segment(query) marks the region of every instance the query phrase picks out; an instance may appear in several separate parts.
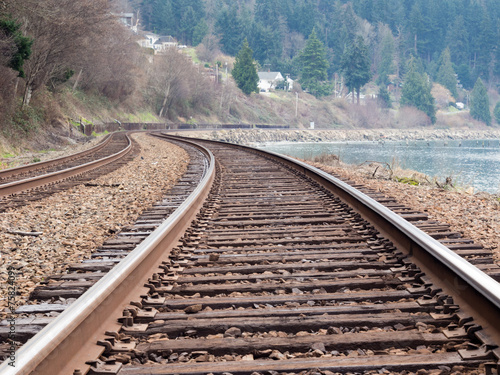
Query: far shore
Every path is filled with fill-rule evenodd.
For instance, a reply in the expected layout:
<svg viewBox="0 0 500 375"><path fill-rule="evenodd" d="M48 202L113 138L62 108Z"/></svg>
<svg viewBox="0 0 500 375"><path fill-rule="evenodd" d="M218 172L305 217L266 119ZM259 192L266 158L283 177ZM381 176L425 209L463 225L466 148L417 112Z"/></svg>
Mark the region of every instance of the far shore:
<svg viewBox="0 0 500 375"><path fill-rule="evenodd" d="M406 129L313 129L268 130L266 129L246 129L202 130L173 132L173 134L204 139L217 140L234 143L250 145L258 143L281 142L319 142L352 141L415 141L420 140L424 141L441 140L465 140L469 139L486 140L500 139L500 128L496 127L485 129L434 129L428 128Z"/></svg>

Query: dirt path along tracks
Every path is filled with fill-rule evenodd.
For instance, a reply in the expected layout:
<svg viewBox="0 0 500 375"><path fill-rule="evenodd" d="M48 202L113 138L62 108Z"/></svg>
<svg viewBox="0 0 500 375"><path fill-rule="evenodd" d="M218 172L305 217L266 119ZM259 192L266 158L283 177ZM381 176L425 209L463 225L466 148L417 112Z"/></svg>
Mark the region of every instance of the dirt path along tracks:
<svg viewBox="0 0 500 375"><path fill-rule="evenodd" d="M89 363L91 373L146 374L259 374L406 373L498 373L499 350L498 345L500 295L498 283L443 246L440 242L412 227L401 215L423 227L424 218L417 213L405 211L399 216L333 178L290 160L220 144L202 143L214 153L218 169L210 193L192 224L196 209L192 208L185 231L171 227L164 236L172 236L158 253L156 264L151 263L146 267L152 271L139 286L134 286L136 295L120 296L113 311L115 324L100 334L100 357ZM494 278L499 276L497 265L480 263ZM437 237L444 243L456 237L441 228ZM107 299L122 292L108 292ZM95 291L97 283L86 293ZM77 310L78 301L70 307ZM79 367L84 373L89 367Z"/></svg>

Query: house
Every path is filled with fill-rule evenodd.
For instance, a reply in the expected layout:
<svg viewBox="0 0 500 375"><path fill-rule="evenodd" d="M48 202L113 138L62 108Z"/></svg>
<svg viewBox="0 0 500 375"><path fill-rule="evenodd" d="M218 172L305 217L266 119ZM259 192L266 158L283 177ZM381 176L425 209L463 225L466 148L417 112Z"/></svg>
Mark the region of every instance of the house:
<svg viewBox="0 0 500 375"><path fill-rule="evenodd" d="M119 13L121 14L116 14L116 15L121 23L130 28L133 26L134 26L134 14L132 13Z"/></svg>
<svg viewBox="0 0 500 375"><path fill-rule="evenodd" d="M154 42L153 49L155 50L155 54L160 54L166 51L168 48L177 47L178 44L176 40L171 36L161 36Z"/></svg>
<svg viewBox="0 0 500 375"><path fill-rule="evenodd" d="M258 87L260 92L267 92L271 90L272 89L274 89L279 82L284 81L284 77L282 76L280 72L258 72L259 81L258 83Z"/></svg>
<svg viewBox="0 0 500 375"><path fill-rule="evenodd" d="M147 33L143 35L143 38L137 41L140 46L144 48L149 48L154 49L154 47L155 43L159 40L160 36L156 34L152 33Z"/></svg>

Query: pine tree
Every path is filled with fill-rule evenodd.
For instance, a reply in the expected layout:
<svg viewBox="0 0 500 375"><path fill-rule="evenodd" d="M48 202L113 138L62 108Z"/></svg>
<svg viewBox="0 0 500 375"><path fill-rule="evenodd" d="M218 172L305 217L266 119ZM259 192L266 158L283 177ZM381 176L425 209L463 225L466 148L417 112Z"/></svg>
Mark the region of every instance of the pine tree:
<svg viewBox="0 0 500 375"><path fill-rule="evenodd" d="M226 9L222 10L217 19L215 26L216 33L220 36L220 43L223 52L232 56L236 55L243 40L243 25L240 17L238 16L236 7L234 5L230 10Z"/></svg>
<svg viewBox="0 0 500 375"><path fill-rule="evenodd" d="M7 66L18 72L18 77L25 78L25 73L23 66L25 60L29 59L33 42L31 38L23 36L22 32L20 31L21 27L21 23L18 23L9 16L0 19L0 32L4 34L7 38L11 38L13 46L9 46L11 54Z"/></svg>
<svg viewBox="0 0 500 375"><path fill-rule="evenodd" d="M379 91L377 96L379 104L383 107L386 108L392 108L392 104L389 92L384 84L379 87Z"/></svg>
<svg viewBox="0 0 500 375"><path fill-rule="evenodd" d="M387 28L380 44L381 55L378 70L378 74L377 83L386 85L390 82L388 76L394 73L394 54L395 50L394 45L394 39L391 31Z"/></svg>
<svg viewBox="0 0 500 375"><path fill-rule="evenodd" d="M255 64L252 56L253 52L250 48L246 38L240 51L238 52L232 73L232 75L236 82L238 87L247 95L249 95L253 92L258 92L258 82L259 80Z"/></svg>
<svg viewBox="0 0 500 375"><path fill-rule="evenodd" d="M401 106L413 106L427 114L434 125L436 119L436 109L434 103L434 99L431 93L431 84L426 81L428 81L428 77L419 73L418 70L418 65L415 59L411 58L408 65L408 70L406 74L402 90L402 95L400 101Z"/></svg>
<svg viewBox="0 0 500 375"><path fill-rule="evenodd" d="M451 62L450 51L447 47L442 53L440 59L440 64L439 69L437 75L437 82L441 84L448 89L455 99L458 97L457 86L457 81L454 69Z"/></svg>
<svg viewBox="0 0 500 375"><path fill-rule="evenodd" d="M328 78L327 71L329 64L326 58L326 52L324 47L320 40L317 37L314 28L309 37L305 47L302 51L299 58L302 67L301 72L301 77L299 81L302 87L307 90L312 94L318 97L328 95L331 93L331 86L326 82Z"/></svg>
<svg viewBox="0 0 500 375"><path fill-rule="evenodd" d="M344 54L343 54L341 63L346 85L352 91L354 97L354 91L357 91L357 102L359 105L360 101L359 99L361 87L368 83L371 77L370 64L371 66L368 50L361 36L358 36L354 44L347 48Z"/></svg>
<svg viewBox="0 0 500 375"><path fill-rule="evenodd" d="M486 88L480 78L478 78L471 93L470 100L470 113L473 118L479 121L481 121L489 125L491 124L491 115L489 105L489 100Z"/></svg>
<svg viewBox="0 0 500 375"><path fill-rule="evenodd" d="M494 110L494 116L497 123L498 124L500 124L500 101L496 103Z"/></svg>

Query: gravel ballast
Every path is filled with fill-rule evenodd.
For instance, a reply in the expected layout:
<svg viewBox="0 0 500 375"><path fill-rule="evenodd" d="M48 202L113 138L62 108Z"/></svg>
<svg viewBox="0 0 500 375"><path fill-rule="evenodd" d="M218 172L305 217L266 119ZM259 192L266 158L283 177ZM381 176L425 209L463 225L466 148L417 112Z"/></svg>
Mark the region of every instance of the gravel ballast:
<svg viewBox="0 0 500 375"><path fill-rule="evenodd" d="M12 267L16 275L13 284L17 290L15 301L17 306L24 304L32 290L42 281L51 275L64 273L69 264L88 259L91 253L123 226L132 224L140 214L144 210L160 199L163 194L183 175L189 162L189 156L182 148L144 134L136 134L132 137L137 140L141 147L141 152L133 161L113 172L92 181L91 186L80 185L28 205L0 213L0 316L8 312L7 305L8 280L8 266Z"/></svg>
<svg viewBox="0 0 500 375"><path fill-rule="evenodd" d="M398 202L414 209L428 214L430 220L436 220L451 225L451 230L462 233L464 238L470 238L485 248L491 250L497 263L500 263L500 197L485 193L472 194L464 190L448 186L438 187L429 183L416 186L392 180L382 174L378 178L372 176L376 166L367 166L361 167L349 165L345 165L335 161L334 166L308 161L308 163L327 172L363 185L387 196L395 198ZM414 172L413 176L423 177L425 176Z"/></svg>

